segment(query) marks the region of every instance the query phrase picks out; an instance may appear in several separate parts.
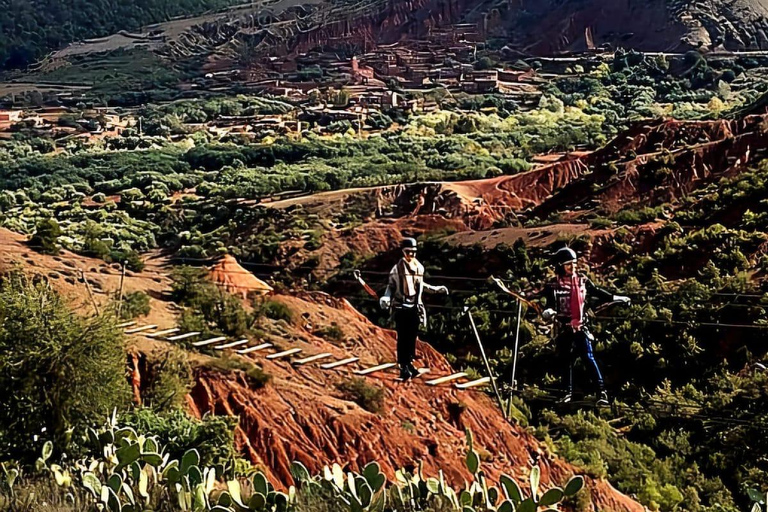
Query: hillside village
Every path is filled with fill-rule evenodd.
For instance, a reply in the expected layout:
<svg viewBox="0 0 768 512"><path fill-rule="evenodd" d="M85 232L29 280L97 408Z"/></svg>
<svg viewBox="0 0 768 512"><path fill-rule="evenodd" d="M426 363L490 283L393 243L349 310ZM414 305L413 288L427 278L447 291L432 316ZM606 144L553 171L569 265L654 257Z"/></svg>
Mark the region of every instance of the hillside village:
<svg viewBox="0 0 768 512"><path fill-rule="evenodd" d="M496 67L488 60L488 69L479 69L475 64L479 44L475 25L465 24L435 30L428 39L376 46L362 54L342 59L337 52L316 50L291 56L269 57L244 69L223 69L209 68L204 77L178 85L183 97L193 97L202 94L259 94L290 102L302 110L284 115L222 116L205 126L189 124L190 131L204 129L217 136L233 134L253 136L265 131L282 134L299 133L308 127L321 134L327 133L324 128L333 122L350 122L359 132L375 133L379 131L370 123L371 117L385 111L407 115L433 112L439 109L434 93L444 96L463 93L471 95L493 95L516 103L522 108L535 108L541 95L540 85L557 76L550 73L540 78L535 70L521 60L519 69ZM14 108L15 95L6 97L0 102L6 109L0 111L0 138L11 139L17 132L26 130L64 142L74 139L85 141L120 136L127 129L137 134L142 132L136 109L95 106L86 93L66 90L46 92L43 100L46 104L59 103L61 107Z"/></svg>

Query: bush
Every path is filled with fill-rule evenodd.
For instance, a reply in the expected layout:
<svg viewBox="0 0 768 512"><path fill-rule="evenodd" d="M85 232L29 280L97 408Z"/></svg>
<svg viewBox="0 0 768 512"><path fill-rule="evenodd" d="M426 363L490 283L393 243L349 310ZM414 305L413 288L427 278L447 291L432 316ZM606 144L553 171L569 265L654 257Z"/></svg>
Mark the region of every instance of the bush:
<svg viewBox="0 0 768 512"><path fill-rule="evenodd" d="M141 316L145 316L149 314L151 310L149 297L146 293L139 291L126 294L123 299L123 303L120 312L121 319L130 320Z"/></svg>
<svg viewBox="0 0 768 512"><path fill-rule="evenodd" d="M124 263L127 269L135 272L139 272L143 270L145 266L145 264L138 252L134 250L112 250L109 254L108 262L117 262Z"/></svg>
<svg viewBox="0 0 768 512"><path fill-rule="evenodd" d="M114 319L106 316L84 319L75 314L58 294L44 281L31 279L19 273L12 273L0 282L0 385L4 395L3 406L0 410L0 453L23 461L38 456L42 439L51 439L59 450L69 446L68 429L82 427L105 417L115 408L120 409L128 404L129 389L125 374L125 355L122 336L114 326Z"/></svg>
<svg viewBox="0 0 768 512"><path fill-rule="evenodd" d="M262 314L271 319L276 320L283 320L289 322L291 322L293 318L293 313L287 305L281 302L273 300L267 300L262 304L261 309Z"/></svg>
<svg viewBox="0 0 768 512"><path fill-rule="evenodd" d="M600 229L605 228L609 228L613 226L613 221L609 219L602 217L597 217L590 220L590 227Z"/></svg>
<svg viewBox="0 0 768 512"><path fill-rule="evenodd" d="M57 221L52 218L39 221L36 227L35 233L29 242L32 247L43 254L55 255L59 253L60 249L58 242L58 238L62 235L62 231Z"/></svg>
<svg viewBox="0 0 768 512"><path fill-rule="evenodd" d="M172 284L172 299L182 305L193 305L203 295L210 293L210 287L205 285L214 286L206 280L207 271L203 269L189 266L181 266L173 269L171 274Z"/></svg>
<svg viewBox="0 0 768 512"><path fill-rule="evenodd" d="M176 347L171 347L158 355L152 354L147 356L146 366L143 378L144 390L142 398L145 405L158 412L183 408L186 396L194 385L193 371L188 359L186 352Z"/></svg>
<svg viewBox="0 0 768 512"><path fill-rule="evenodd" d="M345 335L343 330L334 322L331 326L327 326L320 329L315 332L314 334L327 340L336 341L340 341L344 339Z"/></svg>
<svg viewBox="0 0 768 512"><path fill-rule="evenodd" d="M237 452L234 445L234 431L237 424L237 418L229 416L208 416L201 420L190 417L183 410L177 409L165 414L160 414L149 409L141 409L127 414L120 420L121 424L131 427L144 435L156 435L170 457L180 459L187 450L195 449L200 453L201 465L223 465L230 470L234 467L234 462L237 457Z"/></svg>
<svg viewBox="0 0 768 512"><path fill-rule="evenodd" d="M355 378L346 380L337 384L337 389L344 393L345 397L353 401L367 411L378 414L383 411L384 399L384 394L383 389L373 385L368 384L364 378Z"/></svg>
<svg viewBox="0 0 768 512"><path fill-rule="evenodd" d="M206 362L205 367L217 371L226 373L235 372L242 372L245 376L249 384L253 388L261 388L271 381L272 377L271 375L263 371L263 369L248 361L238 358L233 358L225 355Z"/></svg>
<svg viewBox="0 0 768 512"><path fill-rule="evenodd" d="M184 314L180 322L180 327L206 332L213 330L219 331L232 336L241 336L248 332L252 321L239 299L220 289L212 283L206 280L206 270L185 266L177 268L171 273L173 298L181 304L189 308Z"/></svg>

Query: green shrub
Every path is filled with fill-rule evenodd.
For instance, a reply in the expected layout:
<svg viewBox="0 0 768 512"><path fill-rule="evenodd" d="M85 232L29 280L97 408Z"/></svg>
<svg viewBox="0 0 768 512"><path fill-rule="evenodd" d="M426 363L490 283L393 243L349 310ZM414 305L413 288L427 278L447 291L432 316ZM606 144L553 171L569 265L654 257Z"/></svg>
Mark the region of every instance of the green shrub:
<svg viewBox="0 0 768 512"><path fill-rule="evenodd" d="M106 416L115 408L120 409L127 405L130 394L125 374L124 341L112 318L107 316L85 319L75 314L61 297L44 281L31 279L19 273L13 273L0 281L0 388L5 396L0 411L0 452L11 457L26 460L39 455L40 438L53 440L59 450L69 448L68 429L81 427Z"/></svg>
<svg viewBox="0 0 768 512"><path fill-rule="evenodd" d="M289 322L291 322L293 318L293 313L287 305L281 302L274 300L266 300L261 306L261 313L268 318L275 320L283 320Z"/></svg>
<svg viewBox="0 0 768 512"><path fill-rule="evenodd" d="M330 326L326 326L316 331L314 334L327 340L334 341L342 341L345 336L344 332L335 322Z"/></svg>
<svg viewBox="0 0 768 512"><path fill-rule="evenodd" d="M39 221L37 224L35 232L29 243L35 249L44 254L55 255L59 253L60 249L58 242L59 237L63 234L58 222L53 217Z"/></svg>
<svg viewBox="0 0 768 512"><path fill-rule="evenodd" d="M252 323L252 319L245 310L240 299L224 291L206 279L206 270L184 266L175 268L171 274L172 284L172 295L175 300L188 308L182 316L179 323L180 327L200 331L205 333L217 331L233 336L241 336L247 333Z"/></svg>
<svg viewBox="0 0 768 512"><path fill-rule="evenodd" d="M373 385L368 384L364 378L354 378L341 381L336 387L344 394L346 398L352 400L364 409L370 412L378 414L383 411L384 399L384 394L383 389Z"/></svg>
<svg viewBox="0 0 768 512"><path fill-rule="evenodd" d="M226 373L237 372L242 372L245 376L250 386L255 389L263 387L272 380L272 376L264 371L258 366L241 358L224 355L207 361L204 365L207 368L217 371Z"/></svg>
<svg viewBox="0 0 768 512"><path fill-rule="evenodd" d="M130 320L142 316L148 315L151 311L150 300L149 296L145 293L141 291L137 291L126 294L123 299L123 303L119 313L122 319Z"/></svg>
<svg viewBox="0 0 768 512"><path fill-rule="evenodd" d="M204 269L188 266L180 266L173 269L171 274L172 286L172 299L182 305L193 305L198 301L200 297L211 293L211 283L206 281L207 271Z"/></svg>
<svg viewBox="0 0 768 512"><path fill-rule="evenodd" d="M183 408L187 395L194 385L193 371L188 359L186 352L176 347L172 346L158 354L152 353L147 355L145 371L142 380L144 389L142 398L144 405L159 412Z"/></svg>
<svg viewBox="0 0 768 512"><path fill-rule="evenodd" d="M108 262L115 262L124 263L127 269L136 272L140 272L145 268L145 264L139 253L134 250L111 250L107 259Z"/></svg>
<svg viewBox="0 0 768 512"><path fill-rule="evenodd" d="M196 449L200 453L201 465L223 465L231 470L238 455L234 445L234 431L237 424L237 418L229 416L207 416L201 420L191 417L181 409L175 409L161 415L150 409L140 409L124 415L119 423L131 427L145 435L156 435L172 458L181 458L187 450Z"/></svg>
<svg viewBox="0 0 768 512"><path fill-rule="evenodd" d="M590 227L600 229L605 228L609 228L613 226L613 222L609 219L602 217L598 217L590 220Z"/></svg>

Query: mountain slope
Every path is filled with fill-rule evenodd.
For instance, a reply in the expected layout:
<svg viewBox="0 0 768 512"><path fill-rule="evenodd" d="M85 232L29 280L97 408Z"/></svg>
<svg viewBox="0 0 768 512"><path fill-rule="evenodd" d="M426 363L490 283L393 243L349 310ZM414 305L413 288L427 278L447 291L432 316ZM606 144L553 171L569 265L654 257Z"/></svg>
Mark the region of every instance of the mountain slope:
<svg viewBox="0 0 768 512"><path fill-rule="evenodd" d="M262 352L246 355L273 377L265 387L253 388L235 374L206 369L207 354L190 352L190 359L201 364L196 373L196 384L186 399L190 412L198 417L207 414L238 416L235 443L245 457L264 470L274 484L285 487L294 483L287 467L293 459L301 461L314 473L333 463L360 469L368 462L376 460L390 479L397 468L412 468L422 461L425 475L437 475L441 469L450 483L462 485L470 476L464 464L465 444L464 428L472 429L487 475L495 479L504 472L524 483L533 464L541 465L543 486L560 485L579 471L550 452L524 428L506 423L495 403L482 391L459 391L447 383L433 388L425 385L426 378L405 385L394 380L397 372L385 371L366 377L367 385L380 387L385 395L381 413L368 412L340 392L335 385L353 377L352 370L394 359L396 341L392 332L373 325L346 301L321 293L283 294L272 297L292 311L295 322L267 321L260 332L276 346L266 352L296 347L304 351L295 358L323 352L340 359L354 354L361 362L334 370L322 370L318 363L294 366L287 360L267 360ZM120 273L102 262L63 251L57 256L39 255L25 246L24 237L0 228L0 241L5 249L0 260L0 270L20 268L31 274L48 276L50 283L70 300L72 305L87 314L91 306L85 286L76 282L77 269L83 269L102 307L119 285ZM148 261L147 270L127 274L126 291L145 291L153 294L151 314L139 322L159 324L159 330L174 325L174 304L166 300L170 285L160 261ZM587 479L594 510L639 511L643 508L602 479ZM167 350L170 343L136 333L130 339L133 382L140 394L143 378L135 372L146 368L138 362L153 352ZM426 343L420 343L418 364L430 367L432 377L453 372L446 359ZM342 326L342 339L325 339L316 333L332 326Z"/></svg>
<svg viewBox="0 0 768 512"><path fill-rule="evenodd" d="M644 51L682 51L698 47L713 48L723 44L728 50L768 48L766 16L768 12L768 3L764 0L738 0L731 2L712 0L697 2L685 0L618 0L610 3L603 0L529 2L520 0L502 3L490 2L476 12L484 15L490 33L510 37L514 45L536 54L547 54L565 50L578 51L587 49L590 42L597 46L604 44L633 48Z"/></svg>
<svg viewBox="0 0 768 512"><path fill-rule="evenodd" d="M378 372L365 377L367 385L380 387L384 393L384 406L380 413L368 412L341 394L335 385L354 376L350 370L394 360L395 340L392 332L375 326L343 300L319 293L304 293L296 295L279 295L274 298L285 304L314 331L332 325L342 326L344 339L332 342L312 334L303 326L280 325L284 332L279 342L281 349L300 348L305 352L295 357L328 352L336 358L355 356L361 358L359 363L333 370L323 370L318 363L295 366L286 360L268 360L262 355L251 355L274 379L262 389L251 389L241 381L212 373L200 373L187 402L197 416L208 413L237 415L240 419L235 442L254 464L265 468L271 480L286 487L293 482L288 467L292 460L299 460L313 472L322 471L322 466L333 462L359 469L372 460L378 461L387 477L392 478L399 467L414 467L422 461L424 475L437 475L441 469L448 481L460 485L471 477L463 463L466 449L464 429L471 428L488 476L493 481L504 472L525 483L532 463L540 464L545 485L562 485L576 470L551 453L525 429L505 421L494 401L482 391L457 390L450 384L428 387L424 378L405 384L395 381L396 372L392 370ZM610 486L606 481L591 478L588 483L595 510L640 511L642 507ZM417 366L429 366L432 378L453 373L445 358L427 344L419 342Z"/></svg>
<svg viewBox="0 0 768 512"><path fill-rule="evenodd" d="M205 56L210 62L255 61L264 56L302 52L318 46L370 49L373 44L389 44L405 39L424 39L434 29L460 23L476 24L480 40L493 39L516 52L545 56L565 51L580 51L603 45L649 51L685 51L696 48L737 50L768 49L768 0L707 0L696 2L688 0L616 0L548 0L537 2L522 0L406 0L401 2L348 0L335 2L322 0L255 2L214 14L147 27L149 23L167 20L178 15L191 16L237 3L231 0L192 0L172 5L157 0L143 9L134 9L132 2L110 9L103 0L104 6L87 8L77 2L40 9L31 2L16 2L0 16L0 68L25 66L46 54L71 42L78 42L56 57L124 48L147 48L178 61ZM86 39L111 35L110 38L80 42Z"/></svg>
<svg viewBox="0 0 768 512"><path fill-rule="evenodd" d="M79 0L52 1L48 0L5 0L0 3L0 69L25 66L51 51L78 40L104 36L123 30L134 31L145 25L167 20L176 16L189 16L236 3L231 0L155 0L147 1L135 0L116 2L108 0L85 1Z"/></svg>

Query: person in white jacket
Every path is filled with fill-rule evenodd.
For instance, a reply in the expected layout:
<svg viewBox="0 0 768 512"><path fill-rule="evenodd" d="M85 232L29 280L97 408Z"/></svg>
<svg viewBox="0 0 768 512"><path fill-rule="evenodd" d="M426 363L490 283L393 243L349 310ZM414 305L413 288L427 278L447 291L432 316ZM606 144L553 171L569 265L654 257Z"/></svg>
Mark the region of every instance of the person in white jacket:
<svg viewBox="0 0 768 512"><path fill-rule="evenodd" d="M416 239L406 237L401 244L403 256L391 270L387 288L380 300L381 307L392 311L395 323L397 335L397 355L401 379L406 380L416 377L420 374L412 364L416 350L416 341L420 325L426 325L426 312L422 299L422 292L448 294L448 289L444 286L433 286L424 282L424 266L416 259L417 245Z"/></svg>

